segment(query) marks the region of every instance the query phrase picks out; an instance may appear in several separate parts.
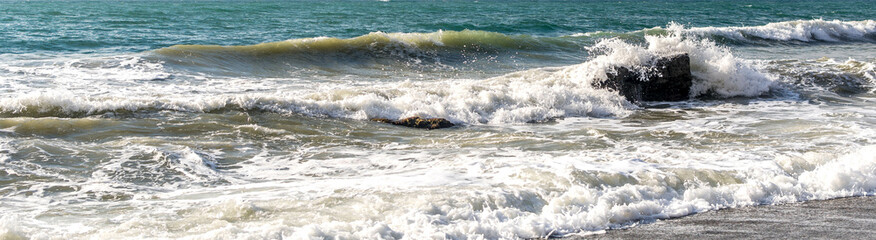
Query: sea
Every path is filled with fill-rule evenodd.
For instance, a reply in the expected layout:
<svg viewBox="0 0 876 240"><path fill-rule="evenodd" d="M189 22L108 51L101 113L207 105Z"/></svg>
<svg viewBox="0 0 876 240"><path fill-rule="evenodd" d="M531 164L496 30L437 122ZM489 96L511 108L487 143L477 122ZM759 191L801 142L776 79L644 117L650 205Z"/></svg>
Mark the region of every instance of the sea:
<svg viewBox="0 0 876 240"><path fill-rule="evenodd" d="M615 229L630 231L656 221L722 209L876 195L876 1L708 1L686 0L634 1L390 1L0 0L0 239L523 239L591 236ZM687 53L693 80L688 100L669 102L631 102L613 90L594 87L619 67L647 73L656 59ZM457 126L432 131L370 121L375 118L400 119L409 117L444 118Z"/></svg>

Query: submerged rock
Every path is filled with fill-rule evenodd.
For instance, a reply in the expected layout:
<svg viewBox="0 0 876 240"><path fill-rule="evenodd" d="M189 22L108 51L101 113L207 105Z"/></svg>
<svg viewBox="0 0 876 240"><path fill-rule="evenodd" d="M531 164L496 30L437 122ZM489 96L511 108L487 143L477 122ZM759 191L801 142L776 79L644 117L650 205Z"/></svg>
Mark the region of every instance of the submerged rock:
<svg viewBox="0 0 876 240"><path fill-rule="evenodd" d="M608 73L608 78L604 81L595 83L594 87L607 88L617 91L630 102L651 101L680 101L689 99L690 91L692 84L692 76L690 70L690 57L686 54L673 55L675 56L664 57L657 59L653 62L654 70L643 78L642 73L623 67L615 67L613 72ZM647 81L642 81L642 79L647 79Z"/></svg>
<svg viewBox="0 0 876 240"><path fill-rule="evenodd" d="M447 120L443 118L426 118L414 117L410 117L399 120L392 120L384 118L378 118L370 119L373 121L392 124L402 126L417 128L432 129L447 128L455 126L454 124Z"/></svg>

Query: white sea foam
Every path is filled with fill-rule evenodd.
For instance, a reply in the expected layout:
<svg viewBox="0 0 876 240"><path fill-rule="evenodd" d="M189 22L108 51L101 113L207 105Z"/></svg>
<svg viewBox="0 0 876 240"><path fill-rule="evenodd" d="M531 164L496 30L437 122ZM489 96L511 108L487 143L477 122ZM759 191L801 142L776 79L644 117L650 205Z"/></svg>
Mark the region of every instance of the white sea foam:
<svg viewBox="0 0 876 240"><path fill-rule="evenodd" d="M812 20L800 20L769 23L765 25L756 26L700 27L693 27L682 30L684 34L701 37L721 37L744 43L750 43L754 41L770 41L787 42L791 41L802 42L865 42L876 41L876 21L872 20L854 21L848 21L816 19ZM664 35L663 30L671 30L673 22L668 29L657 27L625 33L597 31L571 34L570 37L607 37L625 35Z"/></svg>
<svg viewBox="0 0 876 240"><path fill-rule="evenodd" d="M606 73L618 65L641 72L649 72L651 62L660 57L684 52L690 55L692 73L697 78L690 95L714 94L721 97L756 96L769 90L773 82L746 61L735 57L728 49L717 46L711 41L685 38L680 33L684 27L672 25L673 34L666 36L646 36L647 45L630 44L617 39L604 40L589 49L600 54L584 63L565 67L533 69L482 80L457 79L429 82L401 82L332 90L292 89L288 86L279 86L275 91L252 94L241 94L234 90L255 83L208 81L209 85L217 85L209 90L201 87L201 81L190 84L176 82L174 89L160 83L141 83L142 89L125 89L120 92L90 95L87 87L59 90L42 90L13 95L0 100L0 108L6 112L35 115L48 112L52 114L97 114L108 111L167 110L201 112L223 109L261 110L276 112L358 119L379 118L399 118L413 116L446 118L457 123L514 123L538 121L559 117L600 116L622 116L635 107L615 93L592 87L592 83L606 79Z"/></svg>
<svg viewBox="0 0 876 240"><path fill-rule="evenodd" d="M116 227L96 229L85 235L71 235L67 237L101 236L182 237L197 239L226 238L268 238L277 237L297 239L322 238L354 239L369 238L394 239L459 239L470 238L503 239L553 237L623 226L637 220L676 217L720 208L777 203L784 203L876 193L876 146L867 146L846 154L811 153L798 156L779 156L775 162L761 162L744 167L679 168L657 163L626 161L603 164L577 162L568 164L578 157L571 156L556 158L512 151L508 157L492 159L480 167L459 170L454 164L475 164L475 160L459 160L415 173L385 177L333 178L303 183L272 184L269 189L257 184L214 189L208 194L198 191L176 196L165 195L160 197L164 203L186 206L195 198L208 204L179 210L179 220L164 223L146 215L125 219ZM188 230L175 233L147 230L161 228L166 223ZM480 181L504 183L502 188L481 187ZM448 182L437 189L420 183ZM522 164L508 165L521 158L530 159ZM29 237L41 238L50 236L37 233ZM790 165L809 166L796 169ZM451 184L464 180L464 185ZM218 197L217 192L227 192ZM252 197L259 200L243 200Z"/></svg>
<svg viewBox="0 0 876 240"><path fill-rule="evenodd" d="M862 60L847 58L844 60L839 60L832 58L823 57L818 59L795 60L797 59L776 60L770 61L763 64L769 71L777 74L782 81L798 86L812 90L814 92L835 92L843 94L859 94L869 92L873 92L876 87L876 64L874 64L872 59L868 60Z"/></svg>
<svg viewBox="0 0 876 240"><path fill-rule="evenodd" d="M12 240L27 239L21 229L18 223L18 219L13 215L8 215L4 213L0 218L0 239L7 240Z"/></svg>
<svg viewBox="0 0 876 240"><path fill-rule="evenodd" d="M59 205L15 195L8 198L25 218L10 228L22 236L34 239L89 238L176 238L199 239L279 238L398 239L509 239L560 236L626 226L640 220L674 217L721 208L876 194L876 145L854 147L876 134L866 123L836 120L843 118L861 119L875 113L872 108L834 107L790 101L770 101L747 104L718 103L694 112L703 116L636 126L621 119L595 119L581 118L560 120L551 132L539 126L526 125L519 132L481 133L458 130L452 142L413 146L414 142L395 142L375 151L376 146L342 145L330 148L306 147L296 150L310 154L335 153L329 160L304 157L300 154L279 152L275 147L267 147L244 162L220 172L210 166L214 160L195 149L184 147L141 147L145 143L164 145L153 137L129 138L113 142L110 149L127 153L111 159L86 180L73 180L84 186L70 195L119 192L136 195L132 200L104 202L70 202L59 196L53 198L67 203ZM178 183L154 186L130 185L109 176L125 168L121 166L152 161L164 167L149 168L148 174L169 170L182 171ZM573 144L579 148L546 152L489 142L493 140L537 144L545 137L550 145ZM68 213L34 220L31 216L61 208ZM198 184L217 179L235 182L199 188ZM840 150L817 143L827 143L850 146ZM605 147L581 147L600 142L609 142ZM800 139L800 141L778 141L763 137ZM83 219L72 224L67 218ZM679 109L651 110L673 112Z"/></svg>
<svg viewBox="0 0 876 240"><path fill-rule="evenodd" d="M5 63L0 63L0 70L29 76L29 79L48 77L53 82L64 84L68 81L97 81L110 79L122 82L129 82L139 80L145 80L164 79L170 76L164 69L161 63L148 61L138 56L123 55L117 56L103 56L97 57L85 55L74 55L57 59L41 59L33 56L23 55L18 58L37 58L29 61L17 61L13 59L4 59Z"/></svg>
<svg viewBox="0 0 876 240"><path fill-rule="evenodd" d="M145 81L110 74L94 76L23 70L42 82L11 78L15 92L2 93L0 104L3 114L73 116L129 111L134 112L244 110L358 119L413 116L444 117L459 123L478 125L447 132L360 132L359 125L335 131L293 117L293 127L254 117L243 124L211 121L216 114L197 115L198 120L224 129L175 136L168 128L180 121L149 115L149 119L129 118L10 118L0 135L0 169L0 173L28 175L35 179L61 179L53 182L27 181L0 191L27 186L2 195L0 238L60 239L121 238L240 239L508 239L554 237L598 232L646 220L681 216L721 208L876 194L876 133L870 120L876 113L871 104L858 102L837 106L783 98L749 102L691 101L672 108L638 110L615 93L590 87L616 65L646 72L653 58L679 53L689 53L695 82L693 95L712 94L718 97L759 96L774 86L770 76L711 41L686 36L682 27L673 24L666 36L647 36L643 45L609 38L592 47L593 57L584 63L561 67L532 69L484 79L449 79L422 81L345 83L331 80L198 78L182 80ZM52 156L86 155L84 148L96 154L95 166L76 174L58 174L58 170L36 167L32 162L55 160ZM61 129L134 129L131 135L79 141L76 136L56 136L61 130L32 131L35 126L51 125ZM856 60L823 62L831 66L872 77L872 64ZM551 124L498 124L545 120L554 117L568 117ZM72 122L79 120L120 123L115 127ZM5 153L30 156L23 158L3 157ZM618 116L614 118L575 118L584 116ZM128 87L107 87L114 81ZM93 70L98 75L112 68ZM148 74L161 69L143 68ZM59 191L46 190L57 187L69 187Z"/></svg>
<svg viewBox="0 0 876 240"><path fill-rule="evenodd" d="M838 69L844 72L847 72L859 75L863 77L868 80L871 84L876 85L876 64L873 62L861 61L850 58L844 61L838 61L834 59L826 59L826 64L832 65L831 67Z"/></svg>
<svg viewBox="0 0 876 240"><path fill-rule="evenodd" d="M740 41L746 41L758 39L762 39L778 41L799 41L803 42L822 41L834 42L845 41L871 41L876 40L876 21L872 20L856 21L824 20L818 19L816 20L802 20L770 23L762 26L742 27L698 27L685 30L686 33L695 34L705 36L720 36Z"/></svg>
<svg viewBox="0 0 876 240"><path fill-rule="evenodd" d="M705 39L687 38L682 35L685 29L682 25L670 24L669 28L670 34L666 36L645 36L648 46L640 46L631 44L615 39L604 40L590 48L607 52L607 54L599 55L586 63L572 67L569 71L586 79L596 79L603 78L611 66L621 66L642 71L647 71L648 62L658 57L683 53L689 54L691 61L691 73L698 79L692 87L691 92L692 97L712 93L722 97L745 96L757 96L769 90L773 83L770 77L760 72L748 61L735 57L728 48L718 46L713 42Z"/></svg>
<svg viewBox="0 0 876 240"><path fill-rule="evenodd" d="M11 140L13 139L6 137L0 137L0 163L3 163L10 159L11 154L15 153L15 151L14 147L10 145ZM0 130L5 132L14 130L14 126L13 128L1 129Z"/></svg>

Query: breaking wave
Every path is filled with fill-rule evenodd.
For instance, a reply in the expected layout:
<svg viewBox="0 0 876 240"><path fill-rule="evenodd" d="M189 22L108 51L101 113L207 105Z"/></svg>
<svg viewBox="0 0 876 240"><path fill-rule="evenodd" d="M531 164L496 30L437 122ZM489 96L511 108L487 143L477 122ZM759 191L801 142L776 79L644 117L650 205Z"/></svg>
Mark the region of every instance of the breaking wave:
<svg viewBox="0 0 876 240"><path fill-rule="evenodd" d="M727 48L718 46L710 40L684 37L682 25L673 25L669 28L674 33L663 36L645 36L645 44L629 43L616 38L603 40L587 49L595 56L584 63L568 66L531 69L486 79L448 79L431 82L397 82L323 91L294 91L250 94L210 93L193 94L189 92L168 93L156 98L155 94L138 95L123 94L99 97L84 96L71 92L55 92L39 91L0 100L0 109L6 114L30 116L85 116L109 112L170 111L208 112L233 109L358 119L378 118L399 118L413 116L446 118L454 122L474 124L530 122L562 117L598 116L623 116L636 107L614 92L592 87L593 83L606 79L607 73L619 66L638 71L648 71L651 63L657 58L682 53L690 55L692 73L696 80L691 90L691 97L710 95L720 97L757 96L768 91L773 84L769 77L759 72L748 61L735 57ZM245 50L260 52L271 46ZM206 47L218 51L228 50L223 47ZM167 88L162 87L159 92L167 92Z"/></svg>
<svg viewBox="0 0 876 240"><path fill-rule="evenodd" d="M305 38L241 46L197 45L177 45L150 51L151 57L163 62L201 71L224 71L230 74L237 72L252 74L261 72L270 73L283 73L295 69L323 68L338 71L351 68L431 68L443 66L455 67L478 66L485 70L496 66L477 65L492 62L518 63L529 61L537 62L549 58L580 60L587 57L586 48L607 39L618 39L631 43L647 43L647 37L682 34L692 38L706 38L721 44L738 45L802 44L830 42L876 42L876 20L854 21L826 20L819 19L776 22L760 26L740 27L695 27L678 30L675 23L670 23L668 27L658 27L628 32L611 32L599 31L560 36L507 35L502 33L474 30L452 31L441 31L425 33L393 33L375 32L347 39L325 37Z"/></svg>
<svg viewBox="0 0 876 240"><path fill-rule="evenodd" d="M325 37L294 39L243 46L191 45L177 45L152 51L160 60L180 65L227 68L236 70L258 68L265 68L265 64L279 69L265 69L269 71L283 71L291 67L329 67L336 65L359 67L380 66L397 66L427 64L470 64L490 55L507 54L523 51L547 52L551 51L570 52L579 52L582 47L577 43L560 38L538 37L526 35L508 35L494 32L466 30L462 31L440 31L428 33L394 33L374 32L361 36L345 39Z"/></svg>
<svg viewBox="0 0 876 240"><path fill-rule="evenodd" d="M801 42L857 42L862 41L871 42L876 41L876 21L872 20L856 21L824 20L818 19L816 20L801 20L770 23L762 26L740 27L701 27L688 29L684 32L697 35L711 37L721 37L744 43L754 43L760 41Z"/></svg>
<svg viewBox="0 0 876 240"><path fill-rule="evenodd" d="M772 61L768 64L767 71L774 72L781 77L782 81L787 82L800 87L812 89L816 92L828 91L842 95L852 95L870 92L876 87L876 63L864 60L848 59L844 61L824 57L819 59L811 60L780 60Z"/></svg>

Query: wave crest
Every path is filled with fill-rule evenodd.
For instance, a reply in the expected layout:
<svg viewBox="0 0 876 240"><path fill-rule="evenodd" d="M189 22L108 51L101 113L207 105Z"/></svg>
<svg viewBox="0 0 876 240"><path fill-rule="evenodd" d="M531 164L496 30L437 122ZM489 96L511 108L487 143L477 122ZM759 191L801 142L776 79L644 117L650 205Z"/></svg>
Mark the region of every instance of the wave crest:
<svg viewBox="0 0 876 240"><path fill-rule="evenodd" d="M741 42L750 42L759 40L778 41L815 42L872 41L876 41L876 21L872 20L856 21L824 20L819 19L815 20L801 20L769 23L763 26L743 27L705 27L693 28L685 30L686 33L703 36L718 36Z"/></svg>
<svg viewBox="0 0 876 240"><path fill-rule="evenodd" d="M756 96L769 90L773 81L758 71L747 61L737 58L726 48L718 46L712 41L683 37L681 25L672 25L673 33L666 36L646 36L646 44L629 43L616 38L603 40L590 48L594 58L580 64L561 67L537 68L486 79L446 79L438 81L402 82L385 83L342 89L315 91L289 90L270 93L201 93L181 92L162 95L91 97L69 92L36 92L0 100L0 108L7 114L18 116L85 116L110 112L173 111L206 112L228 110L261 111L289 114L359 119L380 118L400 118L413 116L446 118L456 123L480 124L542 121L557 117L606 116L623 116L636 107L617 94L607 90L594 88L592 83L606 79L607 72L619 66L638 71L648 71L654 59L685 52L690 55L692 72L696 80L692 89L692 97L711 93L719 97Z"/></svg>
<svg viewBox="0 0 876 240"><path fill-rule="evenodd" d="M600 31L560 36L507 35L502 33L474 30L452 31L440 31L424 33L393 33L375 32L347 39L326 37L306 38L241 46L197 45L177 45L155 50L149 53L158 60L198 71L217 71L228 73L243 72L247 74L266 73L288 73L291 69L325 69L335 72L364 68L383 69L387 67L394 69L418 68L469 67L476 63L479 69L492 69L498 65L479 65L491 63L503 63L514 65L524 62L542 62L546 59L555 59L559 61L578 61L586 57L584 49L607 39L620 39L626 42L643 43L651 42L645 38L681 34L694 38L704 38L724 44L794 44L828 42L876 42L876 20L857 21L823 20L818 19L776 22L760 26L744 27L697 27L682 29L671 22L667 28L657 27L629 32L606 32Z"/></svg>
<svg viewBox="0 0 876 240"><path fill-rule="evenodd" d="M264 69L268 71L288 71L289 67L325 68L340 69L337 65L358 67L388 66L399 67L424 64L452 65L469 64L478 60L489 59L496 55L509 54L519 51L553 51L577 47L576 43L549 38L541 38L525 35L507 35L494 32L465 30L463 31L440 31L428 33L394 33L374 32L364 35L347 39L323 37L296 39L242 46L197 45L177 45L152 51L153 55L163 61L187 67L214 67L250 72L254 69Z"/></svg>

